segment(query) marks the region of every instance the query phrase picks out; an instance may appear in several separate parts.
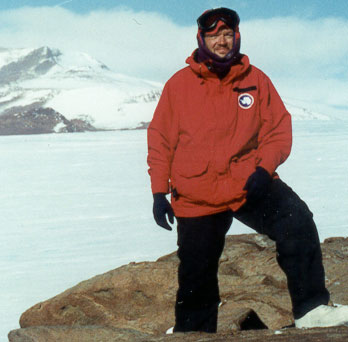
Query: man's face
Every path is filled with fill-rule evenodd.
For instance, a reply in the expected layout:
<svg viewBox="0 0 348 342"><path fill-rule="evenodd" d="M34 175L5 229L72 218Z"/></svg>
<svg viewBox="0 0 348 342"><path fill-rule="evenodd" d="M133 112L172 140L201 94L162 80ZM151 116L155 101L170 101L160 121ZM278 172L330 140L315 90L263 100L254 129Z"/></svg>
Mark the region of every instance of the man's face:
<svg viewBox="0 0 348 342"><path fill-rule="evenodd" d="M205 44L208 49L213 53L222 58L226 56L228 52L232 49L233 46L234 34L233 30L225 26L226 27L221 27L216 33L210 34L208 31L204 36Z"/></svg>

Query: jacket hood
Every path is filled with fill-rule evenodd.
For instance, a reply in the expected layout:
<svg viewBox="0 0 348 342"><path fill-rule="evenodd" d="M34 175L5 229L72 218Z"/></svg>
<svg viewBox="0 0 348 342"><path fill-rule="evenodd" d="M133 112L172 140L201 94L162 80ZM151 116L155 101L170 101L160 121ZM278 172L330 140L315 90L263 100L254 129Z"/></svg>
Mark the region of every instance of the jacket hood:
<svg viewBox="0 0 348 342"><path fill-rule="evenodd" d="M241 56L240 51L240 47L241 37L239 31L235 31L233 39L233 45L232 49L228 52L226 56L220 57L209 50L206 45L203 32L200 29L197 35L198 49L196 55L195 54L196 61L201 62L208 62L212 65L215 72L219 75L225 76L228 72L231 66L235 64L240 60ZM218 22L223 23L224 22Z"/></svg>
<svg viewBox="0 0 348 342"><path fill-rule="evenodd" d="M238 62L240 58L241 35L240 33L238 23L233 28L233 45L230 51L223 57L218 56L209 50L206 45L204 36L209 31L209 34L218 33L220 29L225 28L223 27L230 28L223 20L218 19L215 28L212 30L208 31L204 31L200 28L198 28L197 38L198 46L198 50L196 56L196 60L200 62L210 60L217 72L227 72L230 66Z"/></svg>
<svg viewBox="0 0 348 342"><path fill-rule="evenodd" d="M210 61L197 62L196 57L198 50L197 48L186 60L186 62L194 73L199 77L206 79L212 78L215 79L219 79L217 73L213 72ZM226 75L222 80L222 81L227 83L247 72L250 66L249 59L247 55L240 54L240 58L238 62L232 65L229 71Z"/></svg>

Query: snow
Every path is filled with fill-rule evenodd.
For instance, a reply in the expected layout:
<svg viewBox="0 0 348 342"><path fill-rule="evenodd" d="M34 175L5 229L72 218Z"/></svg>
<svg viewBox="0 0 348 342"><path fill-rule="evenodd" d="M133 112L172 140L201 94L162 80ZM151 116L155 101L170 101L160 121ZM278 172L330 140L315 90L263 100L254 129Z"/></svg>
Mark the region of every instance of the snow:
<svg viewBox="0 0 348 342"><path fill-rule="evenodd" d="M58 123L53 129L53 130L56 134L57 133L61 132L65 127L66 129L66 125L62 122Z"/></svg>
<svg viewBox="0 0 348 342"><path fill-rule="evenodd" d="M37 79L30 81L26 81L21 84L28 92L39 92L47 88L54 89L48 97L45 106L53 108L70 120L84 116L91 118L92 123L95 127L103 129L111 129L134 128L138 126L141 121L150 121L152 117L157 102L153 101L149 103L145 103L141 100L137 101L138 107L133 103L129 103L132 98L161 90L160 85L154 83L117 74L104 69L97 72L88 69L86 73L82 70L73 69L63 72L53 67L50 73ZM25 98L26 104L31 102ZM129 122L130 126L126 126ZM34 100L34 93L32 97Z"/></svg>
<svg viewBox="0 0 348 342"><path fill-rule="evenodd" d="M293 120L323 120L327 121L330 120L330 116L319 113L316 112L312 110L308 110L307 108L302 105L294 104L292 99L292 103L285 100L284 103L288 111L291 113Z"/></svg>
<svg viewBox="0 0 348 342"><path fill-rule="evenodd" d="M22 84L28 89L36 87L37 91L41 87L55 87L57 93L52 98L48 100L45 106L53 108L70 120L83 116L87 116L91 118L94 126L98 128L107 129L133 128L139 126L140 121L150 121L157 103L156 100L146 104L142 99L135 101L136 103L131 103L130 99L139 96L144 96L154 91L161 91L161 85L114 73L108 70L90 70L85 74L76 74L76 69L71 73L53 69L48 75L41 77L32 82L28 81ZM126 126L129 122L130 126Z"/></svg>
<svg viewBox="0 0 348 342"><path fill-rule="evenodd" d="M15 99L21 96L22 96L23 92L20 90L15 89L8 86L6 86L1 88L0 89L0 105L2 105Z"/></svg>
<svg viewBox="0 0 348 342"><path fill-rule="evenodd" d="M130 94L126 92L123 92L120 88L96 86L98 87L87 87L76 89L67 90L62 92L46 104L47 107L51 107L65 116L69 120L83 116L89 116L92 120L92 124L96 127L104 129L111 129L134 128L138 126L141 121L150 121L153 115L157 102L141 103L129 103Z"/></svg>
<svg viewBox="0 0 348 342"><path fill-rule="evenodd" d="M15 62L26 56L35 50L34 48L24 48L14 49L0 48L0 68L10 63Z"/></svg>
<svg viewBox="0 0 348 342"><path fill-rule="evenodd" d="M138 127L142 121L150 121L157 103L156 96L149 102L145 102L149 95L158 95L161 91L163 84L116 73L109 69L103 64L85 53L76 51L60 51L52 49L49 55L47 47L38 51L42 54L42 59L38 58L36 63L42 63L49 59L53 66L44 74L34 72L35 63L32 68L34 73L29 78L27 71L15 82L3 84L0 88L0 113L13 107L24 106L39 102L45 107L50 107L62 114L69 120L84 117L88 117L94 126L101 129L121 129ZM35 52L37 49L0 49L0 67L12 62L18 62L29 54Z"/></svg>
<svg viewBox="0 0 348 342"><path fill-rule="evenodd" d="M78 51L67 51L60 55L58 60L58 64L61 68L82 69L80 70L105 68L106 66L89 55L85 53Z"/></svg>
<svg viewBox="0 0 348 342"><path fill-rule="evenodd" d="M19 315L33 305L47 299L84 280L133 261L153 260L176 249L176 234L157 227L152 218L152 198L146 162L147 147L145 130L108 132L19 136L0 136L1 190L0 194L1 206L0 224L2 231L0 250L0 298L2 314L0 320L0 341L5 342L8 331L18 328ZM322 240L331 236L348 236L348 215L347 211L348 185L347 177L348 159L346 148L348 141L348 122L306 120L294 123L294 144L292 154L286 163L279 168L279 174L307 203L312 210ZM252 233L250 229L235 220L229 234Z"/></svg>
<svg viewBox="0 0 348 342"><path fill-rule="evenodd" d="M85 53L78 51L62 51L46 48L18 49L0 49L0 68L11 62L18 62L30 54L36 55L37 60L32 66L32 70L36 70L35 63L39 64L49 60L53 65L45 74L34 73L30 79L26 71L16 82L4 83L0 89L0 113L13 107L29 105L36 102L42 103L44 107L50 107L70 120L84 117L88 117L94 126L101 129L122 129L139 127L142 122L150 121L157 103L157 98L163 88L163 84L128 76L114 72L101 62ZM302 100L285 98L286 106L293 116L293 120L312 120L329 121L335 118L337 112L332 106L329 111L319 103L313 104ZM151 102L146 102L146 98L150 94L154 95ZM35 52L40 52L38 57Z"/></svg>

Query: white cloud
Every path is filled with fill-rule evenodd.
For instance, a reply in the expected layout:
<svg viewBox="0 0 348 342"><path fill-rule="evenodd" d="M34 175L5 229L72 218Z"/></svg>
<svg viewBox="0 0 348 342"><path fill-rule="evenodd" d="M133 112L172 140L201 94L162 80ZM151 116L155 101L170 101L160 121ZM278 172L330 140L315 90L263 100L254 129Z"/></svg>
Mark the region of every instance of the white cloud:
<svg viewBox="0 0 348 342"><path fill-rule="evenodd" d="M41 7L43 8L25 8L12 11L0 12L0 45L8 47L28 47L46 45L64 50L80 50L88 53L99 59L110 67L118 71L142 77L157 79L164 79L177 69L183 66L186 58L195 43L195 28L180 27L171 22L167 17L156 13L142 12L134 12L130 10L97 11L84 15L76 14L61 8Z"/></svg>
<svg viewBox="0 0 348 342"><path fill-rule="evenodd" d="M348 21L338 18L329 18L318 20L307 20L290 17L248 21L241 24L242 40L242 50L251 57L251 61L267 73L274 82L282 95L305 100L312 103L348 108L348 58Z"/></svg>
<svg viewBox="0 0 348 342"><path fill-rule="evenodd" d="M242 24L243 44L244 50L255 56L254 60L271 70L275 74L281 74L289 68L297 74L310 74L315 75L320 74L326 76L347 72L347 63L348 47L348 22L341 19L330 18L319 20L305 20L291 17L262 20L249 21Z"/></svg>
<svg viewBox="0 0 348 342"><path fill-rule="evenodd" d="M86 14L76 14L61 8L44 7L40 8L24 8L0 13L0 46L11 47L31 47L45 45L63 50L79 50L90 54L118 72L150 79L165 81L177 70L185 65L185 59L196 47L196 25L185 27L177 25L162 14L147 12L137 12L127 9L116 9L108 11L97 11ZM348 21L337 18L329 18L320 20L302 19L290 17L245 21L241 23L242 43L242 52L248 54L252 63L266 72L276 85L282 95L343 106L348 106L346 93L348 89Z"/></svg>

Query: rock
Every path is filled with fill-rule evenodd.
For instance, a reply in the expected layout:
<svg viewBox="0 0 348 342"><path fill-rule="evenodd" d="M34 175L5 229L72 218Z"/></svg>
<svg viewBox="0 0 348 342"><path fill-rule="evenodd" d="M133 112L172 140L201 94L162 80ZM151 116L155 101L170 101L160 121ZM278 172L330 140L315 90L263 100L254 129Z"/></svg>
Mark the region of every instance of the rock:
<svg viewBox="0 0 348 342"><path fill-rule="evenodd" d="M134 329L147 333L158 333L168 330L174 319L173 306L176 289L176 267L173 262L161 262L155 263L145 262L143 263L133 263L85 281L55 297L50 300L36 305L23 314L20 320L21 327L48 325L100 325L121 328Z"/></svg>
<svg viewBox="0 0 348 342"><path fill-rule="evenodd" d="M326 275L326 285L331 295L331 299L334 303L343 304L348 304L348 238L340 237L326 239L322 245L323 259Z"/></svg>
<svg viewBox="0 0 348 342"><path fill-rule="evenodd" d="M89 327L91 326L79 327L77 326L71 327L33 327L15 330L9 334L9 342L108 342L194 342L235 342L239 341L256 342L292 342L296 341L307 342L346 342L348 338L348 327L318 328L312 329L263 330L241 331L232 333L220 333L216 334L198 333L179 333L171 335L148 335L131 330L121 329L106 327Z"/></svg>
<svg viewBox="0 0 348 342"><path fill-rule="evenodd" d="M220 285L220 294L222 301L222 305L219 311L219 324L218 329L222 331L226 331L240 328L239 315L235 314L244 308L247 308L256 313L262 322L270 329L278 329L292 324L291 304L289 295L287 289L286 277L279 267L275 258L276 252L274 242L262 235L252 234L254 235L243 235L228 237L224 251L220 263L219 281ZM231 321L231 311L235 313L232 317L236 317L237 321Z"/></svg>
<svg viewBox="0 0 348 342"><path fill-rule="evenodd" d="M134 342L141 341L150 336L135 330L125 329L109 328L97 326L86 326L82 327L70 326L59 326L57 327L33 327L25 329L20 329L10 332L8 337L10 342L48 342L52 341L59 342L87 342L91 341L106 342L111 342L113 341L122 342L130 341Z"/></svg>
<svg viewBox="0 0 348 342"><path fill-rule="evenodd" d="M92 131L96 131L96 129L87 121L80 119L68 120L61 114L55 111L51 108L42 108L40 103L35 103L26 107L14 107L0 115L0 135L34 134L55 133L77 132Z"/></svg>
<svg viewBox="0 0 348 342"><path fill-rule="evenodd" d="M117 334L121 331L130 331L134 341L145 336L161 336L170 327L174 325L174 305L177 286L177 272L178 260L175 252L152 262L132 263L80 283L55 297L34 306L21 315L20 322L21 329L10 334L37 334L42 329L42 334L66 334L67 329L84 330L83 334L88 334L84 329L92 329L91 326L101 326L111 334ZM285 278L275 259L276 252L274 243L264 236L256 234L227 236L225 249L220 261L219 280L222 303L219 311L218 332L217 336L229 336L229 334L240 334L240 330L260 329L256 336L280 329L293 323L291 312L291 305ZM348 238L335 238L326 240L322 245L324 263L327 277L327 285L335 303L348 304ZM319 339L323 332L319 332L317 341L336 341L332 339ZM53 332L43 326L58 326ZM32 341L41 341L39 337L35 337ZM64 341L57 337L51 341ZM10 341L27 341L23 339L14 339ZM341 329L336 340L340 341ZM334 334L335 328L331 328L330 334ZM287 329L286 334L291 330L300 331L297 329ZM139 334L135 339L134 331ZM216 337L210 341L219 341ZM70 330L78 335L77 330ZM346 335L348 330L342 330ZM283 341L281 338L273 341Z"/></svg>
<svg viewBox="0 0 348 342"><path fill-rule="evenodd" d="M2 66L0 69L0 85L27 79L31 79L40 75L47 73L51 68L57 64L57 59L61 54L59 50L53 50L47 47L39 47L41 48L34 49L25 55L20 58ZM7 49L2 49L3 51Z"/></svg>

